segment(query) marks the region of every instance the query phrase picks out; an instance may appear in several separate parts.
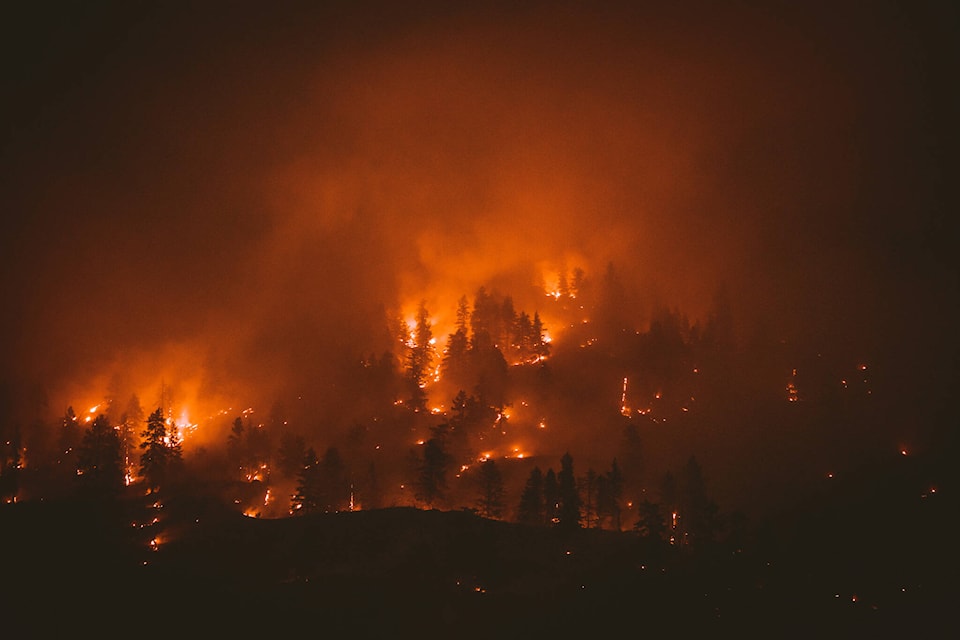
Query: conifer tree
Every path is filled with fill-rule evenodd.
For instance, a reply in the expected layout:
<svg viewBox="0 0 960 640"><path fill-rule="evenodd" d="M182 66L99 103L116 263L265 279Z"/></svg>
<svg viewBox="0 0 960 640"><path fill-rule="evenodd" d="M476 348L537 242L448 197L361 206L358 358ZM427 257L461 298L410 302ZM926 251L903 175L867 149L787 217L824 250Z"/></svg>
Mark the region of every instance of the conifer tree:
<svg viewBox="0 0 960 640"><path fill-rule="evenodd" d="M546 524L555 524L559 523L561 502L559 485L556 472L551 468L548 469L544 476L543 490L544 508L544 513Z"/></svg>
<svg viewBox="0 0 960 640"><path fill-rule="evenodd" d="M538 465L530 473L521 494L517 518L520 523L541 526L546 524L545 495L545 482L543 474Z"/></svg>
<svg viewBox="0 0 960 640"><path fill-rule="evenodd" d="M436 354L431 324L425 301L421 301L417 309L416 323L411 342L407 362L408 379L411 389L411 406L418 411L426 409L426 394L424 389L429 379Z"/></svg>
<svg viewBox="0 0 960 640"><path fill-rule="evenodd" d="M419 461L418 475L415 485L415 496L417 500L431 507L441 502L446 497L447 481L447 473L451 460L442 437L432 437L423 444L423 454Z"/></svg>
<svg viewBox="0 0 960 640"><path fill-rule="evenodd" d="M159 489L170 480L174 470L181 460L181 449L175 431L169 430L160 407L148 416L146 428L141 434L143 440L140 445L142 451L140 459L140 473L144 478L151 490Z"/></svg>
<svg viewBox="0 0 960 640"><path fill-rule="evenodd" d="M321 508L320 498L321 490L321 483L318 457L313 447L309 447L304 455L298 475L298 484L294 495L291 500L291 513L304 515L319 512Z"/></svg>
<svg viewBox="0 0 960 640"><path fill-rule="evenodd" d="M505 489L502 475L494 460L488 459L480 463L479 476L479 484L480 494L477 504L478 512L482 517L499 519L503 514Z"/></svg>
<svg viewBox="0 0 960 640"><path fill-rule="evenodd" d="M577 489L572 456L568 451L561 457L561 469L557 476L559 499L558 527L565 529L579 528L582 518L580 497Z"/></svg>
<svg viewBox="0 0 960 640"><path fill-rule="evenodd" d="M112 427L105 414L100 414L93 421L90 427L85 433L79 446L77 471L84 490L93 495L104 497L117 495L124 487L124 475L121 451L121 442L118 431Z"/></svg>
<svg viewBox="0 0 960 640"><path fill-rule="evenodd" d="M621 531L621 503L624 481L616 458L614 458L610 469L598 479L597 506L598 513L601 519L605 518L610 520L611 527L617 531Z"/></svg>

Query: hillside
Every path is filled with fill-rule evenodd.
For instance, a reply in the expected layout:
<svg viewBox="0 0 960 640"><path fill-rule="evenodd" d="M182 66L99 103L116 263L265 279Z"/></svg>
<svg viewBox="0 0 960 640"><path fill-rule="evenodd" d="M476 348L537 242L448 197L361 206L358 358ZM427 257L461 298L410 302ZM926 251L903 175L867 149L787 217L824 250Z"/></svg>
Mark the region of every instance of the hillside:
<svg viewBox="0 0 960 640"><path fill-rule="evenodd" d="M87 630L106 637L239 632L291 634L316 628L316 635L348 633L354 637L380 637L393 632L425 637L523 637L669 633L681 638L708 632L753 637L848 636L896 629L940 633L947 628L951 589L954 502L942 494L913 495L907 488L926 479L910 470L928 468L921 462L909 467L863 470L860 477L843 483L794 518L754 530L740 545L725 544L692 553L648 543L630 532L579 529L565 533L480 518L469 512L398 508L276 519L247 518L213 500L181 497L162 503L141 500L108 507L79 502L6 504L2 509L4 562L3 596L4 628L40 636ZM884 500L861 492L862 483L879 484L892 489Z"/></svg>

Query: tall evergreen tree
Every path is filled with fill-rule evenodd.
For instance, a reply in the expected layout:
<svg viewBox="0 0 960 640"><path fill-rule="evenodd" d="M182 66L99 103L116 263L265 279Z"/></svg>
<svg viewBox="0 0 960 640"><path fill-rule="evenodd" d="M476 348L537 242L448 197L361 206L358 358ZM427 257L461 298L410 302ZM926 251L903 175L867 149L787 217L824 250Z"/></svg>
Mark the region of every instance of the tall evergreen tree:
<svg viewBox="0 0 960 640"><path fill-rule="evenodd" d="M162 414L162 410L158 407L148 418L146 428L141 434L143 440L140 445L142 451L140 459L140 473L147 483L151 490L157 490L171 481L182 460L182 455L179 441L174 430L169 428Z"/></svg>
<svg viewBox="0 0 960 640"><path fill-rule="evenodd" d="M609 520L613 529L621 531L621 504L624 481L616 458L614 458L608 471L599 478L597 497L597 510L600 518Z"/></svg>
<svg viewBox="0 0 960 640"><path fill-rule="evenodd" d="M318 457L313 447L309 447L304 455L298 475L298 484L294 495L291 500L291 512L298 515L303 515L320 512L322 508L321 502L322 498L321 480Z"/></svg>
<svg viewBox="0 0 960 640"><path fill-rule="evenodd" d="M543 492L545 519L548 524L556 524L560 522L560 513L561 501L559 484L556 472L550 467L544 475Z"/></svg>
<svg viewBox="0 0 960 640"><path fill-rule="evenodd" d="M668 528L666 520L660 505L647 500L638 503L638 518L635 524L635 529L642 537L657 540L665 540Z"/></svg>
<svg viewBox="0 0 960 640"><path fill-rule="evenodd" d="M246 433L246 427L241 416L237 416L234 421L228 438L227 447L228 455L230 459L231 467L236 470L237 478L241 480L245 479L249 470L250 462L248 452Z"/></svg>
<svg viewBox="0 0 960 640"><path fill-rule="evenodd" d="M505 490L502 475L494 460L488 459L480 463L478 479L480 493L477 504L478 511L481 516L488 518L498 519L503 515Z"/></svg>
<svg viewBox="0 0 960 640"><path fill-rule="evenodd" d="M532 326L533 332L534 354L538 361L547 358L550 352L550 345L546 338L544 326L538 312L535 311Z"/></svg>
<svg viewBox="0 0 960 640"><path fill-rule="evenodd" d="M129 483L136 473L135 453L139 444L139 426L144 423L144 413L139 398L136 394L132 394L128 400L125 408L121 415L120 431L121 453L123 459L125 483Z"/></svg>
<svg viewBox="0 0 960 640"><path fill-rule="evenodd" d="M326 451L319 465L320 476L319 481L319 501L321 509L326 512L333 512L345 510L349 504L350 496L350 486L349 479L345 464L338 449L331 445Z"/></svg>
<svg viewBox="0 0 960 640"><path fill-rule="evenodd" d="M475 295L473 307L470 318L471 332L471 340L470 345L472 351L481 353L493 347L494 341L493 335L494 327L498 313L498 306L491 295L487 291L485 287L480 286Z"/></svg>
<svg viewBox="0 0 960 640"><path fill-rule="evenodd" d="M546 524L545 497L545 480L542 472L537 465L530 473L521 494L517 518L520 523L524 524L541 526Z"/></svg>
<svg viewBox="0 0 960 640"><path fill-rule="evenodd" d="M522 363L529 363L534 357L534 331L532 321L529 315L525 312L520 312L514 324L514 336L512 340L512 352L514 361Z"/></svg>
<svg viewBox="0 0 960 640"><path fill-rule="evenodd" d="M578 492L581 496L582 516L586 528L595 528L600 526L600 520L598 507L599 495L599 479L597 473L591 467L581 480Z"/></svg>
<svg viewBox="0 0 960 640"><path fill-rule="evenodd" d="M581 297L584 285L585 273L583 269L579 267L575 267L572 273L572 278L570 284L570 288L569 295L573 298Z"/></svg>
<svg viewBox="0 0 960 640"><path fill-rule="evenodd" d="M574 473L573 459L570 453L566 452L561 459L561 468L557 476L559 495L559 518L558 527L565 529L572 529L580 527L582 515L581 510L581 502L576 483L576 477Z"/></svg>
<svg viewBox="0 0 960 640"><path fill-rule="evenodd" d="M511 345L511 339L517 319L517 314L515 310L513 300L511 296L505 296L501 304L495 331L494 342L496 347L500 349L501 353L506 354L510 353Z"/></svg>
<svg viewBox="0 0 960 640"><path fill-rule="evenodd" d="M370 462L366 473L362 481L360 496L361 505L363 509L377 509L382 507L384 500L383 491L375 462Z"/></svg>
<svg viewBox="0 0 960 640"><path fill-rule="evenodd" d="M58 439L58 462L73 467L76 459L77 449L83 436L83 430L79 419L72 406L68 406L66 412L61 421L61 427Z"/></svg>
<svg viewBox="0 0 960 640"><path fill-rule="evenodd" d="M302 468L307 449L305 440L301 435L290 432L284 432L281 436L280 445L277 454L277 469L280 474L287 478L296 478Z"/></svg>
<svg viewBox="0 0 960 640"><path fill-rule="evenodd" d="M569 296L570 292L566 269L565 267L561 267L558 277L558 292L561 298L565 298Z"/></svg>
<svg viewBox="0 0 960 640"><path fill-rule="evenodd" d="M419 461L418 475L415 485L415 498L430 507L434 506L443 501L446 496L448 470L452 461L446 449L443 439L438 437L432 437L424 443L422 457Z"/></svg>
<svg viewBox="0 0 960 640"><path fill-rule="evenodd" d="M680 530L678 526L680 516L679 511L679 503L676 479L672 472L668 470L664 474L661 479L659 488L660 500L660 507L666 522L668 534L668 540L673 544L677 543Z"/></svg>
<svg viewBox="0 0 960 640"><path fill-rule="evenodd" d="M418 411L426 409L426 393L424 389L430 378L436 353L432 331L432 327L425 301L421 301L417 309L416 324L411 341L407 363L408 379L411 389L411 406Z"/></svg>
<svg viewBox="0 0 960 640"><path fill-rule="evenodd" d="M124 475L121 448L121 442L118 431L110 425L106 415L100 414L94 419L79 445L77 471L83 488L92 495L104 497L117 495L124 487Z"/></svg>
<svg viewBox="0 0 960 640"><path fill-rule="evenodd" d="M681 543L687 546L701 546L714 540L719 524L719 515L716 505L709 497L706 488L706 483L699 463L694 456L690 456L683 469L679 483L679 509L681 517L681 526L682 534Z"/></svg>

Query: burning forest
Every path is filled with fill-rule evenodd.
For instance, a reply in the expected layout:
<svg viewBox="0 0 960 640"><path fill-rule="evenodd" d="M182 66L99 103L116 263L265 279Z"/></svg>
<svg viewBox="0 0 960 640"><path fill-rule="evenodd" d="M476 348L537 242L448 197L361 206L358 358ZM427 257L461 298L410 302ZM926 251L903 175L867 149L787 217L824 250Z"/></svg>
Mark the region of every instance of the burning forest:
<svg viewBox="0 0 960 640"><path fill-rule="evenodd" d="M956 263L952 253L944 136L956 97L946 85L955 57L956 12L934 3L825 7L543 3L481 4L297 3L194 6L122 4L13 10L6 47L13 97L5 104L0 191L5 210L0 438L1 551L26 575L5 580L0 606L30 631L26 611L51 585L36 574L101 573L104 589L133 608L134 592L212 594L282 618L320 600L375 628L371 612L414 625L413 610L455 627L480 614L487 624L570 631L599 609L612 626L643 601L702 625L775 626L802 613L853 630L942 614L940 545L928 549L915 531L943 528L955 503ZM523 608L555 598L567 615L547 622Z"/></svg>

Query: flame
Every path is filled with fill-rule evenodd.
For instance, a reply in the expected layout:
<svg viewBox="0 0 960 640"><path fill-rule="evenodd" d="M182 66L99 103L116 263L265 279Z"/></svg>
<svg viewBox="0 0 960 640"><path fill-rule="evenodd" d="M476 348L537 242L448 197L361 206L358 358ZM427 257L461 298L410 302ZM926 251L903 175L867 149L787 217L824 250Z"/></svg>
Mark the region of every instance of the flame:
<svg viewBox="0 0 960 640"><path fill-rule="evenodd" d="M624 376L622 385L621 402L620 412L623 416L628 417L631 415L631 411L627 404L626 398L627 392L628 382L628 378Z"/></svg>

